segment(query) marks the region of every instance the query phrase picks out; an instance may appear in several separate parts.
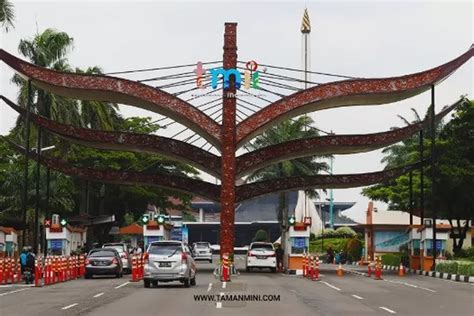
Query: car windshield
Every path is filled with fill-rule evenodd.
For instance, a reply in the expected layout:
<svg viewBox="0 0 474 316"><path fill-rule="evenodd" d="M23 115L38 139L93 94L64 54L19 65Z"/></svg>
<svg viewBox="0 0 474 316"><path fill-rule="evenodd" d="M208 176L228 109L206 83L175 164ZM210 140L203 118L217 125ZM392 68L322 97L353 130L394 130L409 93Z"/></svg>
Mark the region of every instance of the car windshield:
<svg viewBox="0 0 474 316"><path fill-rule="evenodd" d="M273 248L271 244L256 244L252 245L251 249L254 250L265 250L269 251L267 250L273 251Z"/></svg>
<svg viewBox="0 0 474 316"><path fill-rule="evenodd" d="M149 255L150 254L159 255L167 255L169 256L175 254L181 254L182 250L181 244L177 243L153 243L155 244L151 244L148 250Z"/></svg>
<svg viewBox="0 0 474 316"><path fill-rule="evenodd" d="M195 246L195 248L209 248L210 246L210 244L208 243L196 243Z"/></svg>
<svg viewBox="0 0 474 316"><path fill-rule="evenodd" d="M90 253L89 257L115 257L115 253L113 251L103 250L99 250Z"/></svg>
<svg viewBox="0 0 474 316"><path fill-rule="evenodd" d="M111 248L116 249L119 253L124 252L124 247L121 245L109 245L105 244L104 247L105 248Z"/></svg>

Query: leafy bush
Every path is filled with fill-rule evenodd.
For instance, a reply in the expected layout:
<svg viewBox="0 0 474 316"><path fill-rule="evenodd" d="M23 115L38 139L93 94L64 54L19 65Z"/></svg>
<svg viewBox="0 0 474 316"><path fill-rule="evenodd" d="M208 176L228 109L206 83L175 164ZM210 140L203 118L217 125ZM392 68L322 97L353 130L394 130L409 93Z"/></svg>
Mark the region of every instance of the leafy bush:
<svg viewBox="0 0 474 316"><path fill-rule="evenodd" d="M458 269L457 274L467 276L474 276L474 264L468 263L459 263L458 265Z"/></svg>
<svg viewBox="0 0 474 316"><path fill-rule="evenodd" d="M389 254L384 254L380 257L382 257L382 265L399 266L402 260L402 254L398 253L391 253Z"/></svg>
<svg viewBox="0 0 474 316"><path fill-rule="evenodd" d="M450 262L446 262L438 263L436 266L436 272L447 273L453 274L457 274L458 268L458 263L454 261Z"/></svg>
<svg viewBox="0 0 474 316"><path fill-rule="evenodd" d="M254 238L253 237L253 241L259 242L260 241L266 241L268 240L268 236L266 231L261 229L257 231Z"/></svg>
<svg viewBox="0 0 474 316"><path fill-rule="evenodd" d="M316 239L316 235L314 233L310 233L310 241L315 241Z"/></svg>
<svg viewBox="0 0 474 316"><path fill-rule="evenodd" d="M361 257L363 245L361 241L355 238L351 238L348 242L346 246L346 251L348 256L348 260L351 261L359 261Z"/></svg>
<svg viewBox="0 0 474 316"><path fill-rule="evenodd" d="M322 246L323 240L319 239L315 241L311 241L309 249L311 253L326 253L329 247L333 249L335 253L340 252L345 250L347 245L348 239L344 238L325 238L324 241L324 249L322 250Z"/></svg>
<svg viewBox="0 0 474 316"><path fill-rule="evenodd" d="M339 227L341 228L337 228L335 232L337 237L345 237L352 238L356 236L356 233L352 228L348 227Z"/></svg>

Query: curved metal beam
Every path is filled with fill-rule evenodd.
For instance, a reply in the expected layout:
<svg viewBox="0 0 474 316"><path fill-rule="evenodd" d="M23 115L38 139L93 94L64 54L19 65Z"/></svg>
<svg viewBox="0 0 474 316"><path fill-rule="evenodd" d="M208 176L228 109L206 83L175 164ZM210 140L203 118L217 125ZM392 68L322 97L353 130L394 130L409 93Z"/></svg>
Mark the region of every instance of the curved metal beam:
<svg viewBox="0 0 474 316"><path fill-rule="evenodd" d="M60 123L32 113L30 113L31 119L37 124L43 128L71 142L99 149L143 152L153 154L157 154L187 163L216 177L220 177L220 157L194 146L181 141L159 136L121 132L105 131L80 128ZM26 112L24 108L20 107L4 96L0 95L0 99L23 116Z"/></svg>
<svg viewBox="0 0 474 316"><path fill-rule="evenodd" d="M40 163L52 170L71 176L92 181L104 183L110 183L124 185L144 185L179 191L185 193L200 196L215 201L219 201L220 187L216 185L199 180L178 176L163 174L152 174L141 172L131 172L111 170L99 170L91 168L85 168L73 166L63 160L52 158L48 158L40 154ZM19 145L15 144L8 140L12 147L23 154L25 154L25 149ZM37 159L37 155L31 152L28 155L33 159Z"/></svg>
<svg viewBox="0 0 474 316"><path fill-rule="evenodd" d="M0 49L0 59L21 75L32 80L33 84L40 88L62 96L83 100L98 100L126 104L138 107L167 116L196 132L220 150L220 125L207 115L187 102L166 92L141 83L109 76L68 73L60 72L40 67L24 61Z"/></svg>
<svg viewBox="0 0 474 316"><path fill-rule="evenodd" d="M338 189L358 187L370 185L392 179L419 167L419 163L403 167L387 170L377 172L358 174L326 175L321 175L301 177L289 177L256 182L236 187L237 203L242 201L271 193L280 192L310 189Z"/></svg>
<svg viewBox="0 0 474 316"><path fill-rule="evenodd" d="M400 141L410 136L420 130L423 126L427 126L428 122L420 122L405 127L379 133L356 135L333 135L293 140L270 146L247 153L236 158L237 170L237 176L242 177L257 170L278 162L286 160L316 155L339 154L349 154L366 152L382 148ZM444 108L441 112L436 115L436 120L440 120L451 111L466 100L463 98L452 105Z"/></svg>
<svg viewBox="0 0 474 316"><path fill-rule="evenodd" d="M237 134L238 147L270 127L277 124L285 119L310 112L325 109L353 105L366 105L390 103L405 99L421 93L429 89L431 85L438 83L447 77L472 57L474 50L472 45L469 50L457 58L445 64L429 70L404 76L379 79L352 79L324 84L289 95L271 104L247 118L238 125Z"/></svg>

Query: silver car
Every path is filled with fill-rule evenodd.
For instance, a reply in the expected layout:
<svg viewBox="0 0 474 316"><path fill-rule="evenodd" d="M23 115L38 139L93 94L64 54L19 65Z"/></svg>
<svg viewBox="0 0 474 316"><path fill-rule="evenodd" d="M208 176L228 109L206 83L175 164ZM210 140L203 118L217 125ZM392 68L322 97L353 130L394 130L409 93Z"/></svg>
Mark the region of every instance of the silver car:
<svg viewBox="0 0 474 316"><path fill-rule="evenodd" d="M205 260L210 262L208 263L212 263L212 251L211 246L209 242L197 242L193 244L193 256L194 260L198 261L199 260Z"/></svg>
<svg viewBox="0 0 474 316"><path fill-rule="evenodd" d="M131 270L131 260L128 247L126 243L106 243L104 244L103 244L102 248L112 248L117 250L120 256L122 262L123 270L130 274Z"/></svg>
<svg viewBox="0 0 474 316"><path fill-rule="evenodd" d="M156 287L159 282L167 282L178 281L183 283L184 287L188 287L191 285L196 285L196 266L189 249L188 246L179 241L158 241L150 243L145 254L144 281L144 287L148 289L152 283Z"/></svg>

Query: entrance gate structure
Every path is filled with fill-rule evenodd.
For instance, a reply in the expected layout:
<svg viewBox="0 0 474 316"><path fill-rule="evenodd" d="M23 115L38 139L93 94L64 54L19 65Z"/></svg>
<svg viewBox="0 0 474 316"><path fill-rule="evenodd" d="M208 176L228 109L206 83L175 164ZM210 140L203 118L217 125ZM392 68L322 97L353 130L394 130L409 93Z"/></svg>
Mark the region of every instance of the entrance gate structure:
<svg viewBox="0 0 474 316"><path fill-rule="evenodd" d="M177 190L206 198L221 203L220 232L221 256L225 253L233 254L234 240L235 205L239 202L269 193L314 188L345 188L365 186L392 179L421 166L424 162L393 169L359 174L321 175L286 178L236 185L236 181L254 171L280 161L316 155L361 153L382 148L407 138L427 127L429 122L424 121L393 130L378 133L361 135L331 135L293 140L256 150L237 156L236 152L252 139L271 127L287 119L310 112L344 106L367 105L378 105L399 101L427 91L446 78L472 57L474 50L472 46L467 52L447 63L429 70L404 76L380 79L363 79L357 78L321 84L287 95L277 94L279 98L245 118L240 117L237 102L239 98L234 75L229 77L229 82L224 82L222 90L222 119L221 123L196 106L164 90L135 81L103 75L91 75L59 72L39 67L24 61L0 49L0 59L37 87L62 96L83 100L96 100L114 102L139 107L165 116L186 127L206 140L220 155L193 145L189 140L192 136L184 140L160 136L86 129L64 124L30 112L30 103L25 110L1 95L5 102L20 113L40 127L73 143L108 150L120 150L158 154L185 162L222 180L220 185L194 179L167 174L149 174L137 172L118 171L79 167L41 154L33 155L28 148L18 148L43 164L53 170L88 180L108 183L149 185ZM223 69L239 69L237 57L237 23L225 23ZM460 100L432 117L439 120L459 104ZM262 73L261 86L272 83L271 75ZM269 89L260 89L270 93Z"/></svg>

